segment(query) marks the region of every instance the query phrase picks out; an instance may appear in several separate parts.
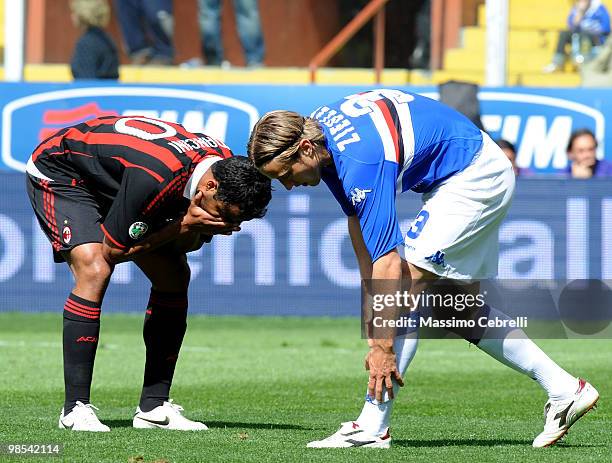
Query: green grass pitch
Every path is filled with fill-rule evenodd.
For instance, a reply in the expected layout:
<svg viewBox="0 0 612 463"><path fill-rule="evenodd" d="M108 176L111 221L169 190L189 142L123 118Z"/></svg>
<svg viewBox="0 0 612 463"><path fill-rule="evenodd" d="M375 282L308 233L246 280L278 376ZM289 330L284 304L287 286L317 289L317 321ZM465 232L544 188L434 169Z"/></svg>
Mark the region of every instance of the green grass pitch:
<svg viewBox="0 0 612 463"><path fill-rule="evenodd" d="M33 458L26 461L114 462L309 461L462 461L529 461L548 462L571 461L612 461L612 414L608 400L612 381L612 340L540 341L540 345L566 369L586 377L601 393L600 407L576 423L562 444L550 449L531 449L531 440L541 429L545 395L536 383L502 366L463 341L423 340L406 377L407 383L396 404L392 429L394 447L388 451L377 449L305 449L306 442L335 432L340 422L355 418L361 408L367 377L363 370L364 342L360 339L358 319L215 317L192 316L189 320L189 327L177 368L172 395L176 402L184 406L189 417L203 420L212 429L202 434L131 429L131 417L139 397L145 352L141 336L142 316L103 314L101 338L94 377L92 402L100 408L99 417L113 429L107 434L74 433L55 429L64 394L61 364L61 314L1 314L0 324L0 443L64 443L63 458ZM0 455L0 461L23 461L27 459Z"/></svg>

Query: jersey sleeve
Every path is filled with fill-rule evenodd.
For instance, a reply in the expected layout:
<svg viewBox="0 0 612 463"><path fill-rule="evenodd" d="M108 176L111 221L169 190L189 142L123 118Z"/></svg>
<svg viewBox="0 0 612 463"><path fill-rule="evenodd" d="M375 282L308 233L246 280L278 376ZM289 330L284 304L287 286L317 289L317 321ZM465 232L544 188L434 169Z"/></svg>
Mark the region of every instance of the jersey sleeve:
<svg viewBox="0 0 612 463"><path fill-rule="evenodd" d="M397 218L395 188L398 164L388 161L384 161L377 166L362 164L347 175L343 182L347 196L350 200L359 219L364 241L373 262L401 244L403 239Z"/></svg>
<svg viewBox="0 0 612 463"><path fill-rule="evenodd" d="M339 178L335 169L324 169L321 174L321 178L325 183L341 207L346 216L352 216L356 215L356 211L351 203L348 199L344 191L342 183Z"/></svg>
<svg viewBox="0 0 612 463"><path fill-rule="evenodd" d="M159 196L166 183L160 183L148 174L140 169L126 169L121 185L110 209L103 221L101 227L107 239L119 248L124 249L147 237L152 232L152 223L148 223L151 219L145 215L147 207L153 199Z"/></svg>

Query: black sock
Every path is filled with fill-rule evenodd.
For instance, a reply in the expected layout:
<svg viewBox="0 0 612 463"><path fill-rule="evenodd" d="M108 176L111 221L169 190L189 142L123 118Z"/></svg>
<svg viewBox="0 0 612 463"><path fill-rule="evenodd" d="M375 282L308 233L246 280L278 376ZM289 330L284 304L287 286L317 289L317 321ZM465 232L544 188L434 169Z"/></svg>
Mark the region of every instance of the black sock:
<svg viewBox="0 0 612 463"><path fill-rule="evenodd" d="M64 414L68 414L73 408L78 400L87 405L90 400L90 391L100 326L100 304L79 297L71 293L65 303L63 315L63 346L65 393Z"/></svg>
<svg viewBox="0 0 612 463"><path fill-rule="evenodd" d="M140 409L145 412L150 411L169 399L169 393L176 363L186 329L187 309L187 292L175 293L165 293L156 291L152 289L146 313L143 332L146 349L146 361L143 388L140 401Z"/></svg>

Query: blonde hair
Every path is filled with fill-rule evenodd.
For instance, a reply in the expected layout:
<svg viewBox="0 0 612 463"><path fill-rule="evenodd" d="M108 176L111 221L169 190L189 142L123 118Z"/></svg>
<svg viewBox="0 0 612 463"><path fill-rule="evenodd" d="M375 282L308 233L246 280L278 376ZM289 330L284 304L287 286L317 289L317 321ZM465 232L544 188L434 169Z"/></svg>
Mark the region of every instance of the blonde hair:
<svg viewBox="0 0 612 463"><path fill-rule="evenodd" d="M70 4L70 8L79 26L93 26L102 28L106 26L110 19L110 7L107 0L71 0Z"/></svg>
<svg viewBox="0 0 612 463"><path fill-rule="evenodd" d="M325 142L325 136L317 121L308 117L304 117L293 111L277 110L265 114L257 123L253 129L247 147L248 155L258 168L274 159L278 159L283 164L292 159L298 151L300 142L306 138L313 143L322 146Z"/></svg>

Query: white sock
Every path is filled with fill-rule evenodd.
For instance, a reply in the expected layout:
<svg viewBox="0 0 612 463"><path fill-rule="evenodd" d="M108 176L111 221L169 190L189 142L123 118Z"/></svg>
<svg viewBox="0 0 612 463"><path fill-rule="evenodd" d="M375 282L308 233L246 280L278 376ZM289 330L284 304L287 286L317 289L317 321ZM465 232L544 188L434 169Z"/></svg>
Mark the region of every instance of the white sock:
<svg viewBox="0 0 612 463"><path fill-rule="evenodd" d="M578 380L560 367L541 350L521 329L511 328L487 328L477 347L495 359L537 381L546 391L550 400L561 400L571 397L578 388ZM506 315L494 309L491 309L489 318L510 319Z"/></svg>
<svg viewBox="0 0 612 463"><path fill-rule="evenodd" d="M356 421L362 429L371 434L377 436L381 436L385 434L388 428L394 400L389 400L385 390L382 404L377 402L375 399L370 399L366 394L366 400L360 415ZM415 355L418 343L418 330L397 338L394 341L394 348L398 370L403 377L406 370ZM393 379L393 388L394 396L396 399L400 389L397 383Z"/></svg>

